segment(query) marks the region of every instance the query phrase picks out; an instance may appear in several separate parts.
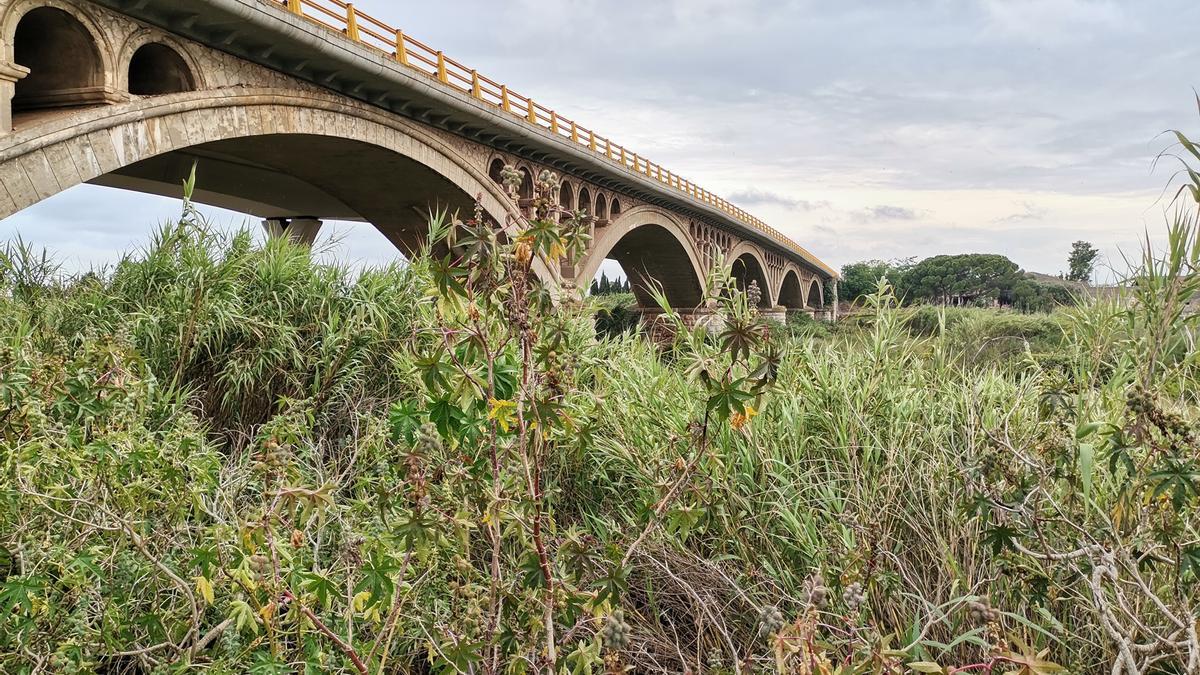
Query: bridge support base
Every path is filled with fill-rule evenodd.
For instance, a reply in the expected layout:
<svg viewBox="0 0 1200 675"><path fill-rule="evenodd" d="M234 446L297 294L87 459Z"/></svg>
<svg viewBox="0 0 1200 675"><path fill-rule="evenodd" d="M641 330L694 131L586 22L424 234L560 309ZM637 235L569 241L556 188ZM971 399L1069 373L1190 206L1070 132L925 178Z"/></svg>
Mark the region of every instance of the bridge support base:
<svg viewBox="0 0 1200 675"><path fill-rule="evenodd" d="M0 136L10 133L13 129L12 103L16 90L16 83L30 73L29 69L18 64L11 64L0 62Z"/></svg>
<svg viewBox="0 0 1200 675"><path fill-rule="evenodd" d="M302 245L313 246L323 222L318 219L307 217L296 217L294 218L270 218L261 222L269 238L287 237L291 242Z"/></svg>
<svg viewBox="0 0 1200 675"><path fill-rule="evenodd" d="M786 307L782 306L775 306L775 307L764 309L760 309L760 313L766 320L781 324L786 323L787 315L788 311Z"/></svg>

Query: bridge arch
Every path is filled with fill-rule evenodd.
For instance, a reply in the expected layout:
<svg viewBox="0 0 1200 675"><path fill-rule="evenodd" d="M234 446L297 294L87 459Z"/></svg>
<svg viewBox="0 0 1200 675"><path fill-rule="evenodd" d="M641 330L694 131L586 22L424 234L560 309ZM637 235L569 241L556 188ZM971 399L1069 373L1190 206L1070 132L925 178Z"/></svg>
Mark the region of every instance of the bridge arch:
<svg viewBox="0 0 1200 675"><path fill-rule="evenodd" d="M561 208L569 212L574 211L575 197L574 189L569 181L564 180L560 182L559 193L559 204Z"/></svg>
<svg viewBox="0 0 1200 675"><path fill-rule="evenodd" d="M807 290L796 267L789 267L784 274L777 297L778 304L790 310L802 309L806 307L806 300Z"/></svg>
<svg viewBox="0 0 1200 675"><path fill-rule="evenodd" d="M0 153L0 219L83 182L174 196L179 195L178 177L185 176L195 158L199 160L196 200L267 217L302 216L371 222L404 253L411 253L425 229L429 197L437 198L443 206L469 215L477 194L486 213L497 222L508 224L518 212L499 186L448 143L408 121L320 93L250 88L163 95L58 118L12 135L14 142ZM397 195L393 187L398 175L412 188L412 195ZM555 278L543 265L535 262L535 272L544 279ZM247 190L264 189L268 194L240 191L249 182ZM204 169L214 163L223 169L217 172ZM310 165L297 166L307 155Z"/></svg>
<svg viewBox="0 0 1200 675"><path fill-rule="evenodd" d="M609 219L607 199L603 193L596 194L595 203L595 217L598 219Z"/></svg>
<svg viewBox="0 0 1200 675"><path fill-rule="evenodd" d="M72 3L56 0L25 0L11 4L0 19L0 42L3 46L2 62L19 64L30 71L17 81L12 104L14 111L104 103L118 100L108 74L114 71L110 60L112 51L105 35L88 12Z"/></svg>
<svg viewBox="0 0 1200 675"><path fill-rule="evenodd" d="M760 300L758 304L759 308L769 308L775 306L774 289L768 278L768 266L760 250L752 242L742 242L731 251L728 258L732 277L735 285L739 290L746 291L749 287L752 281L757 282L760 293Z"/></svg>
<svg viewBox="0 0 1200 675"><path fill-rule="evenodd" d="M183 92L206 88L203 79L203 70L189 50L180 42L169 36L144 28L130 36L125 42L116 61L118 65L116 86L117 90L135 95L154 95Z"/></svg>
<svg viewBox="0 0 1200 675"><path fill-rule="evenodd" d="M824 297L823 286L819 280L814 278L809 285L807 297L807 306L810 308L824 308Z"/></svg>
<svg viewBox="0 0 1200 675"><path fill-rule="evenodd" d="M595 216L595 215L591 193L586 186L581 186L578 195L577 209L585 211L588 216Z"/></svg>
<svg viewBox="0 0 1200 675"><path fill-rule="evenodd" d="M612 258L619 262L628 277L640 307L657 307L650 290L654 284L660 285L672 307L677 310L693 310L703 303L704 267L686 226L670 213L651 206L639 206L626 211L615 222L600 230L576 277L576 285L580 287L589 285L605 259Z"/></svg>
<svg viewBox="0 0 1200 675"><path fill-rule="evenodd" d="M534 195L534 179L532 170L526 166L522 165L517 168L522 177L518 192L518 196L523 199L531 199Z"/></svg>

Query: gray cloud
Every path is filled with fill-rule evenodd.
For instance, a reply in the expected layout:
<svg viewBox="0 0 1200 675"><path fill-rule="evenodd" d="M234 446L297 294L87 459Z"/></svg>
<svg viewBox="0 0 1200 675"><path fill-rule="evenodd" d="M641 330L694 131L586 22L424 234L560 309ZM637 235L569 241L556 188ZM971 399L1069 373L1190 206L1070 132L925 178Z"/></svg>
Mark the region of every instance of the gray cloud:
<svg viewBox="0 0 1200 675"><path fill-rule="evenodd" d="M851 219L857 222L863 223L888 220L909 221L917 220L926 216L925 212L920 211L910 208L891 205L879 205L862 209L851 213Z"/></svg>
<svg viewBox="0 0 1200 675"><path fill-rule="evenodd" d="M813 201L794 198L781 194L755 188L750 188L730 193L728 199L733 202L748 207L767 205L776 206L795 211L810 211L829 207L829 201Z"/></svg>

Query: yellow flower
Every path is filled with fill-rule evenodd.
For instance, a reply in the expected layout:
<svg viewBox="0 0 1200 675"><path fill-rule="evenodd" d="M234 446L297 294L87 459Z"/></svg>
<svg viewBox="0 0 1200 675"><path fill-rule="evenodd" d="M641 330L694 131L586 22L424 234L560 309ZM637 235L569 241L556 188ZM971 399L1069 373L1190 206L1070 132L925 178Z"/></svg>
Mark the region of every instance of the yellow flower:
<svg viewBox="0 0 1200 675"><path fill-rule="evenodd" d="M487 419L496 421L504 432L508 433L515 418L516 407L516 403L510 400L490 399L490 406Z"/></svg>
<svg viewBox="0 0 1200 675"><path fill-rule="evenodd" d="M736 430L740 430L747 425L758 412L752 406L746 405L743 412L735 412L730 417L730 425Z"/></svg>

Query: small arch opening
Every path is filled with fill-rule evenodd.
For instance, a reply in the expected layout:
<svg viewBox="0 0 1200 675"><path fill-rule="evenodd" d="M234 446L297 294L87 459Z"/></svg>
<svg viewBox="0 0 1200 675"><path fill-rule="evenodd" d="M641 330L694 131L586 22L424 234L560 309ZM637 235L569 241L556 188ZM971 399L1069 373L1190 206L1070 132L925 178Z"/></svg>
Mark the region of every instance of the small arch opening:
<svg viewBox="0 0 1200 675"><path fill-rule="evenodd" d="M14 111L85 105L104 102L103 69L100 52L91 33L80 21L67 12L56 8L43 7L32 10L23 16L17 25L14 38L14 60L20 65L30 69L30 73L16 83L12 106Z"/></svg>
<svg viewBox="0 0 1200 675"><path fill-rule="evenodd" d="M595 201L596 215L597 219L608 219L608 206L606 197L602 194L598 194Z"/></svg>
<svg viewBox="0 0 1200 675"><path fill-rule="evenodd" d="M570 212L574 210L574 192L571 183L567 181L562 181L560 185L559 202L560 207L566 211Z"/></svg>
<svg viewBox="0 0 1200 675"><path fill-rule="evenodd" d="M157 43L149 43L139 48L132 56L129 68L129 93L141 96L150 96L184 92L195 90L195 80L183 57L175 50L163 44Z"/></svg>
<svg viewBox="0 0 1200 675"><path fill-rule="evenodd" d="M609 209L609 215L610 219L614 219L621 214L621 205L618 199L614 197L611 202Z"/></svg>
<svg viewBox="0 0 1200 675"><path fill-rule="evenodd" d="M534 192L534 186L532 174L526 167L521 167L520 171L522 175L522 179L518 194L521 199L532 199Z"/></svg>
<svg viewBox="0 0 1200 675"><path fill-rule="evenodd" d="M594 216L594 214L591 193L586 187L581 187L578 198L578 209L585 211L590 216Z"/></svg>
<svg viewBox="0 0 1200 675"><path fill-rule="evenodd" d="M504 160L497 158L490 163L488 174L493 181L498 184L502 184L502 174L505 164Z"/></svg>

